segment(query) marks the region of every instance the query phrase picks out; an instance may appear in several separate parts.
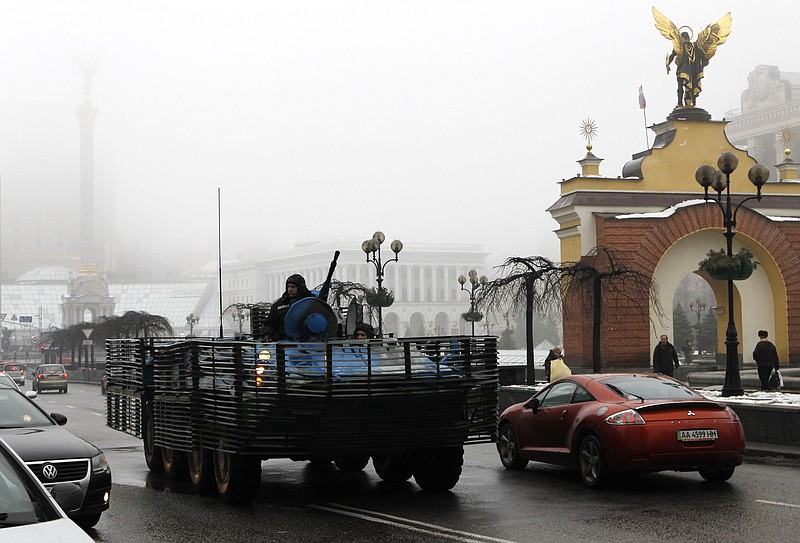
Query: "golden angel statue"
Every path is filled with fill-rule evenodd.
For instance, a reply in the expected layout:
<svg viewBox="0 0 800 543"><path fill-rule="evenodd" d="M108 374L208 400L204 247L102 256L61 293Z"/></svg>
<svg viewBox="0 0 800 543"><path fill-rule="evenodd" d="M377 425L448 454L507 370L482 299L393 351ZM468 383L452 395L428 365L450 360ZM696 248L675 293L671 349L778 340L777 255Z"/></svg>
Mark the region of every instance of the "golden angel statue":
<svg viewBox="0 0 800 543"><path fill-rule="evenodd" d="M692 44L691 28L684 26L679 28L653 6L652 11L656 22L655 26L661 34L672 42L674 50L667 56L666 63L667 74L670 72L670 64L675 61L678 86L678 107L695 107L696 100L702 89L701 81L704 76L703 71L716 52L718 46L725 43L730 33L732 20L730 12L725 15L716 22L710 24L697 36L697 40Z"/></svg>

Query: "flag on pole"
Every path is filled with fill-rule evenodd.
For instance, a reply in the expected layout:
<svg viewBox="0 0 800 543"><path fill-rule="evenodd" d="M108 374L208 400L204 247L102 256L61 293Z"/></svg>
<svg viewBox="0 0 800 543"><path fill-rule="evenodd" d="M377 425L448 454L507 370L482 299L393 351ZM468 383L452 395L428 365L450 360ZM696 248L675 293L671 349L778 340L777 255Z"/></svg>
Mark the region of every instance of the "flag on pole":
<svg viewBox="0 0 800 543"><path fill-rule="evenodd" d="M644 95L642 86L640 84L639 91L639 98L638 96L640 110L641 109L645 109L646 107L646 100Z"/></svg>

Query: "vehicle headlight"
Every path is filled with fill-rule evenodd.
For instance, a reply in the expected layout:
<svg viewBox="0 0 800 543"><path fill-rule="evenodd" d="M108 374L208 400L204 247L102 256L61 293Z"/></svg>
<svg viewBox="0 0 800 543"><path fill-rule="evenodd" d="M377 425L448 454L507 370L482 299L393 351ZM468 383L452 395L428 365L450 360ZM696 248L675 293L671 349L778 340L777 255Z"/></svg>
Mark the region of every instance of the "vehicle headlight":
<svg viewBox="0 0 800 543"><path fill-rule="evenodd" d="M265 349L260 351L259 350L258 357L259 361L267 361L271 359L271 355L269 351Z"/></svg>
<svg viewBox="0 0 800 543"><path fill-rule="evenodd" d="M642 417L635 409L628 409L609 416L604 419L607 424L620 426L627 425L643 425L647 423L645 421Z"/></svg>
<svg viewBox="0 0 800 543"><path fill-rule="evenodd" d="M101 473L109 471L109 465L105 454L101 452L100 454L96 455L91 458L92 466L92 473Z"/></svg>

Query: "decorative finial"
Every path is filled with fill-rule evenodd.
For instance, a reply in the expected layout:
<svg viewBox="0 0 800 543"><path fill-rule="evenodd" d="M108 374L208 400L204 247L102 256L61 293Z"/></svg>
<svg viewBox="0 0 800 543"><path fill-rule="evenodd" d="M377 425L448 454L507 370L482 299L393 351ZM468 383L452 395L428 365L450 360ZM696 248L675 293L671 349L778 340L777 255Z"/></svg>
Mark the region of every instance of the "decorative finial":
<svg viewBox="0 0 800 543"><path fill-rule="evenodd" d="M587 143L586 148L588 152L591 152L592 148L591 142L597 134L598 130L598 127L594 120L587 118L581 122L580 129L580 133Z"/></svg>
<svg viewBox="0 0 800 543"><path fill-rule="evenodd" d="M796 142L796 135L794 130L791 126L787 125L782 125L778 130L777 135L782 144L785 148L789 148L790 146Z"/></svg>

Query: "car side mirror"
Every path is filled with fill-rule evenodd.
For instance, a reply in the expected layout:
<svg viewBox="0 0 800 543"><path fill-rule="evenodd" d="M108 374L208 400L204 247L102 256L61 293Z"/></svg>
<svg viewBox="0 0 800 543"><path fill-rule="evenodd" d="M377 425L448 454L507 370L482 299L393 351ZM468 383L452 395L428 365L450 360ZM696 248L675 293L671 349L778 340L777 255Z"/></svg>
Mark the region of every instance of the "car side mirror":
<svg viewBox="0 0 800 543"><path fill-rule="evenodd" d="M539 408L540 404L539 399L537 398L533 398L524 404L524 408L531 409L532 411L536 411Z"/></svg>
<svg viewBox="0 0 800 543"><path fill-rule="evenodd" d="M51 413L50 416L59 426L64 426L67 422L67 418L65 415L58 413Z"/></svg>
<svg viewBox="0 0 800 543"><path fill-rule="evenodd" d="M32 390L27 390L29 391L25 391L25 396L30 399L34 399L37 398L38 394L37 392Z"/></svg>

